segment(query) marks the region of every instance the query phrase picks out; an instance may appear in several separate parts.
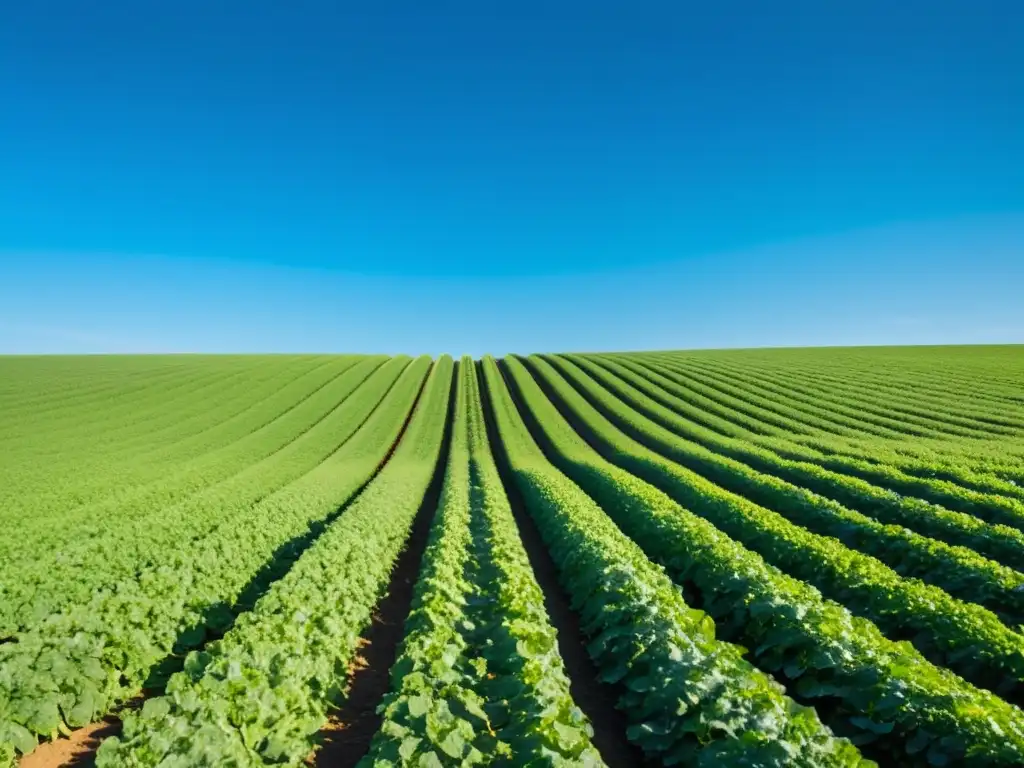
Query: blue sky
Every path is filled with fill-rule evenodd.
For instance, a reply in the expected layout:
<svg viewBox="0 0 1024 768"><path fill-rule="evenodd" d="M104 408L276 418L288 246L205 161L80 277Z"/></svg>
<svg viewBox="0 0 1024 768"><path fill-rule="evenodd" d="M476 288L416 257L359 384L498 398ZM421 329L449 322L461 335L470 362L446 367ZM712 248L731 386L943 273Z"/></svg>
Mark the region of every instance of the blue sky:
<svg viewBox="0 0 1024 768"><path fill-rule="evenodd" d="M6 8L0 46L0 352L189 351L349 351L470 352L873 343L1024 342L1024 47L1019 44L1024 5L1009 1L799 2L471 3L183 2L133 3L112 0L91 6L59 1Z"/></svg>

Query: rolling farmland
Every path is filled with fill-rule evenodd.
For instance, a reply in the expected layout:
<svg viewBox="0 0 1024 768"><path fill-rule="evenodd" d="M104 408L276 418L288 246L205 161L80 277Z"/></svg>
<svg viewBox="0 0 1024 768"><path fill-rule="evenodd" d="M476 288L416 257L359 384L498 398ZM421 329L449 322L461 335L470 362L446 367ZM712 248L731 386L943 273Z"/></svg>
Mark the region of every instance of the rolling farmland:
<svg viewBox="0 0 1024 768"><path fill-rule="evenodd" d="M483 765L1024 766L1024 346L802 349L535 355L454 359L345 355L6 357L0 366L0 766L95 764L101 768L296 765L377 767Z"/></svg>

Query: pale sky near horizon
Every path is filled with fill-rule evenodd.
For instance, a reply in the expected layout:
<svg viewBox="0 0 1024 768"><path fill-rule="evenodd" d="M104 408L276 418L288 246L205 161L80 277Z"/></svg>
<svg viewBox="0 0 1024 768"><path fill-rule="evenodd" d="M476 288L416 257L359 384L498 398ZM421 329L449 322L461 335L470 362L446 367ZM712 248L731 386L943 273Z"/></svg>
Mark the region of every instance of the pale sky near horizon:
<svg viewBox="0 0 1024 768"><path fill-rule="evenodd" d="M485 352L866 344L1022 342L1024 329L1024 46L1018 45L1024 5L1006 0L884 3L743 2L519 3L488 9L461 0L431 9L406 1L365 8L321 1L136 4L119 0L88 8L60 0L13 8L0 29L0 98L11 107L0 121L0 353L218 351Z"/></svg>

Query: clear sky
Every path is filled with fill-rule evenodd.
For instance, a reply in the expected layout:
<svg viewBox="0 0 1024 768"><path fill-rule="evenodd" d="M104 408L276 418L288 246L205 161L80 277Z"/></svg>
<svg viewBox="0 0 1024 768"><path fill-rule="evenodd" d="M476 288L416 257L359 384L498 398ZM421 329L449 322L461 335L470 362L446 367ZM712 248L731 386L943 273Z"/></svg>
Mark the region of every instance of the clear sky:
<svg viewBox="0 0 1024 768"><path fill-rule="evenodd" d="M623 2L274 2L41 0L5 6L0 40L0 352L191 351L301 351L468 352L876 343L1024 342L1024 7L1019 0Z"/></svg>

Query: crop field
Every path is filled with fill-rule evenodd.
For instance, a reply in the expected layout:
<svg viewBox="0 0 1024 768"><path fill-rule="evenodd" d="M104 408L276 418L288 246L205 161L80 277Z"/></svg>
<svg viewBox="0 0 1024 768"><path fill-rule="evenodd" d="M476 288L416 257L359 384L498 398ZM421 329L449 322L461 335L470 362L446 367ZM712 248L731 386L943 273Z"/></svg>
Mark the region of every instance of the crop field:
<svg viewBox="0 0 1024 768"><path fill-rule="evenodd" d="M1024 756L1024 346L802 349L542 355L452 359L346 355L7 357L0 365L0 765L132 767L569 765L826 766L1022 766Z"/></svg>

